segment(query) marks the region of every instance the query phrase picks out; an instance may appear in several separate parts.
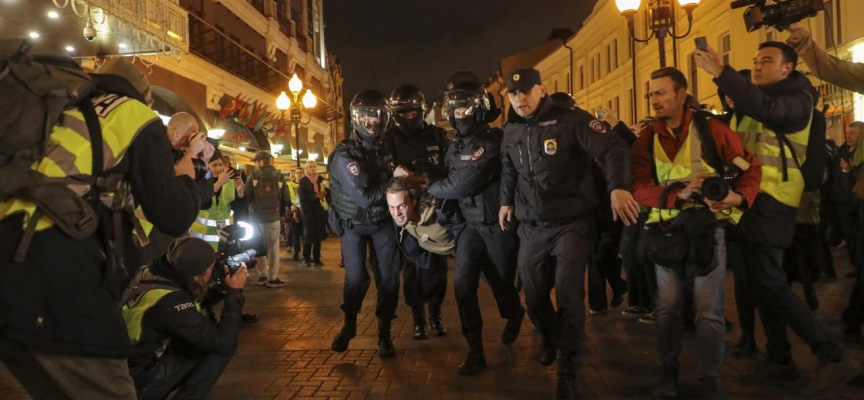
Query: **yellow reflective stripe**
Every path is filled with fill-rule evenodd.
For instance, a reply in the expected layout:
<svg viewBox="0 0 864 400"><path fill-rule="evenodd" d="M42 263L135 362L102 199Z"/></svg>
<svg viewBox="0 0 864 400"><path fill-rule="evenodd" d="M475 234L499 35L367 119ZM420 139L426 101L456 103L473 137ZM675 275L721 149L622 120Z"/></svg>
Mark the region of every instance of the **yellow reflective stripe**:
<svg viewBox="0 0 864 400"><path fill-rule="evenodd" d="M778 148L779 151L780 142L776 135L772 133L756 132L741 132L741 140L753 143L763 143L769 146ZM807 149L807 145L805 144L797 143L791 139L791 135L787 137L796 155L799 156L806 155Z"/></svg>
<svg viewBox="0 0 864 400"><path fill-rule="evenodd" d="M197 223L210 227L217 227L221 224L222 225L230 225L231 221L230 219L225 219L213 220L200 217L196 218Z"/></svg>
<svg viewBox="0 0 864 400"><path fill-rule="evenodd" d="M219 236L217 235L210 235L202 233L195 231L190 231L190 236L194 237L199 238L207 242L212 246L213 244L217 244L218 245L219 240Z"/></svg>
<svg viewBox="0 0 864 400"><path fill-rule="evenodd" d="M767 166L769 167L780 168L782 169L783 165L783 160L785 159L778 156L773 156L762 154L756 154L756 158L760 161L760 163L763 167ZM794 160L790 158L786 158L787 162L787 169L798 169L798 167Z"/></svg>
<svg viewBox="0 0 864 400"><path fill-rule="evenodd" d="M55 126L48 139L48 150L45 157L33 166L33 170L37 171L48 177L62 177L74 174L92 174L92 152L89 140L83 116L79 110L75 109L64 112L63 125ZM124 100L112 108L108 114L99 116L104 144L103 148L106 162L105 170L112 168L121 161L128 148L143 128L158 118L155 112L144 104L137 101ZM0 220L17 213L24 213L24 227L36 208L35 204L25 200L13 198L0 202ZM42 216L35 229L39 231L52 227L53 223L47 216ZM77 193L83 193L83 186L71 186ZM94 104L103 98L94 99Z"/></svg>

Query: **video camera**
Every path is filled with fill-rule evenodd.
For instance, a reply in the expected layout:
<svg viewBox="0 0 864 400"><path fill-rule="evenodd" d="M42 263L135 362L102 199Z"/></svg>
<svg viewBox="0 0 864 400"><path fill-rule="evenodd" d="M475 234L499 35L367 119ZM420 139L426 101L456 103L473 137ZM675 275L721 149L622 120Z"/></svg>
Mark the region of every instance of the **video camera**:
<svg viewBox="0 0 864 400"><path fill-rule="evenodd" d="M227 226L220 231L220 238L216 260L210 282L211 288L218 288L223 283L226 276L225 267L228 267L227 275L232 275L240 269L242 262L246 265L247 269L254 269L256 265L256 256L267 256L266 245L263 241L261 235L255 235L253 227L246 222L240 221L236 224Z"/></svg>
<svg viewBox="0 0 864 400"><path fill-rule="evenodd" d="M731 9L747 7L744 13L745 24L749 33L764 26L772 26L781 31L785 29L788 25L809 17L816 16L818 12L824 10L824 4L823 0L774 0L773 4L767 5L768 0L740 0L731 2Z"/></svg>

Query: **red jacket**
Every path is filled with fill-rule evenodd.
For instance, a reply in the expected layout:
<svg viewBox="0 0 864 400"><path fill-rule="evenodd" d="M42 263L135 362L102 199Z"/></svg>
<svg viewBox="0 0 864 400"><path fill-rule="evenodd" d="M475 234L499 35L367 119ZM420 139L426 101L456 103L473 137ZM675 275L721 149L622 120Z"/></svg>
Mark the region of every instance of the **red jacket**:
<svg viewBox="0 0 864 400"><path fill-rule="evenodd" d="M635 200L644 205L655 208L673 209L677 200L677 195L680 189L676 189L671 191L662 207L658 203L659 197L666 187L654 185L652 171L654 167L648 148L651 129L659 139L661 146L670 159L674 159L679 151L679 147L686 141L691 120L694 114L694 110L687 108L684 113L680 141L676 139L673 133L664 120L659 120L650 128L643 129L631 149L632 175L633 179L632 192ZM739 136L726 125L717 119L710 118L708 123L715 142L718 155L729 165L736 156L742 157L750 163L751 167L743 173L738 182L735 192L746 196L747 206L751 206L758 193L762 175L761 166L754 156L744 151ZM702 155L703 161L706 156Z"/></svg>

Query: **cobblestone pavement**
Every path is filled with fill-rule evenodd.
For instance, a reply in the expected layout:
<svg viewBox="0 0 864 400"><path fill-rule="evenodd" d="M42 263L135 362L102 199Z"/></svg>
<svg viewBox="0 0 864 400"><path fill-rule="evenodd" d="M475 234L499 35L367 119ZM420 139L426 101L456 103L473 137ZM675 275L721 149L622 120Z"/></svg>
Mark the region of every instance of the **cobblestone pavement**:
<svg viewBox="0 0 864 400"><path fill-rule="evenodd" d="M502 345L499 338L505 322L499 318L488 286L481 284L480 297L485 327L483 335L489 368L477 377L460 377L455 369L464 359L467 346L460 333L457 310L452 292L452 259L448 293L443 309L444 320L449 330L447 337L413 341L410 309L400 303L393 329L397 357L382 361L377 355L377 327L374 315L375 289L371 287L358 322L358 335L344 354L329 351L331 341L342 324L341 304L343 272L339 267L339 240L333 237L323 244L324 267L304 268L301 262L291 261L291 254L282 253L282 278L288 283L285 288L268 289L249 283L246 292L246 311L259 314L261 323L242 330L239 350L210 395L214 399L552 399L556 367L543 368L535 357L539 339L526 318L519 339L511 346ZM615 309L605 314L587 316L586 350L578 376L579 397L586 399L651 399L650 391L661 373L654 346L654 329ZM801 381L790 385L742 386L734 378L752 362L725 357L722 383L727 399L794 399L813 374L816 361L807 348L793 333L795 358L803 373ZM817 288L821 304L818 315L839 335L839 315L851 290L852 279L841 279L835 282L818 283ZM695 398L692 391L698 381L693 339L687 339L682 356L681 379L685 391L681 398ZM19 399L28 397L5 369L0 365L0 399ZM864 399L864 382L854 382L825 397L831 399ZM731 273L727 278L727 315L736 322ZM840 277L850 268L843 252L835 251ZM846 342L847 349L860 358L864 351L864 344ZM727 349L731 349L739 334L737 330L726 336ZM761 348L765 340L759 327L756 331Z"/></svg>

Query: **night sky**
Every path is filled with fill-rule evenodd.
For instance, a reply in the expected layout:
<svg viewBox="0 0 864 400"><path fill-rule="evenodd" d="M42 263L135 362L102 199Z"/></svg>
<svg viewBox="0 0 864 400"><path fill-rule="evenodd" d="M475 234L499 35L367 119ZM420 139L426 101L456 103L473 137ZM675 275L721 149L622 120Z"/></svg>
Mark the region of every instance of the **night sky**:
<svg viewBox="0 0 864 400"><path fill-rule="evenodd" d="M386 96L396 87L402 84L414 84L424 91L430 104L443 96L443 89L452 73L464 68L471 70L484 80L500 67L501 59L545 42L554 28L571 28L575 33L592 10L597 0L325 0L324 9L326 44L339 57L345 78L343 90L346 108L356 92L365 89L378 89Z"/></svg>

